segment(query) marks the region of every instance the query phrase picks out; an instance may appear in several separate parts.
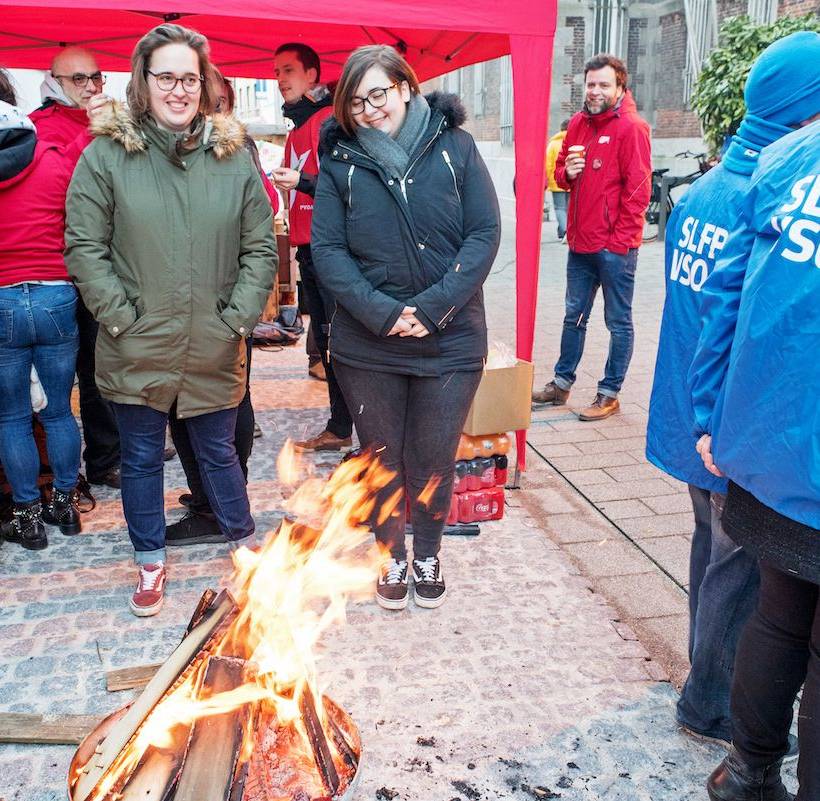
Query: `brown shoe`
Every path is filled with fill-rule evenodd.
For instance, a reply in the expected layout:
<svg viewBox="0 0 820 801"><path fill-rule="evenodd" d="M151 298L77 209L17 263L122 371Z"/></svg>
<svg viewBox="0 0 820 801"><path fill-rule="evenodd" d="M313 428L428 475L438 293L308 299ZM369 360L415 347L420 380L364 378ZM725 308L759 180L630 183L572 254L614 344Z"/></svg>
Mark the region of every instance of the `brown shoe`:
<svg viewBox="0 0 820 801"><path fill-rule="evenodd" d="M546 405L550 404L556 406L565 405L570 394L569 390L564 390L559 387L552 381L545 385L543 390L532 393L532 403L538 405Z"/></svg>
<svg viewBox="0 0 820 801"><path fill-rule="evenodd" d="M327 378L325 368L321 361L309 366L308 371L308 375L312 378L321 381L327 381Z"/></svg>
<svg viewBox="0 0 820 801"><path fill-rule="evenodd" d="M579 413L579 420L586 421L595 421L604 419L619 411L620 406L617 398L606 396L599 393L591 405L583 410Z"/></svg>
<svg viewBox="0 0 820 801"><path fill-rule="evenodd" d="M328 430L324 430L319 434L312 438L294 443L294 448L298 451L339 451L352 446L352 441L351 437L343 438L338 437Z"/></svg>

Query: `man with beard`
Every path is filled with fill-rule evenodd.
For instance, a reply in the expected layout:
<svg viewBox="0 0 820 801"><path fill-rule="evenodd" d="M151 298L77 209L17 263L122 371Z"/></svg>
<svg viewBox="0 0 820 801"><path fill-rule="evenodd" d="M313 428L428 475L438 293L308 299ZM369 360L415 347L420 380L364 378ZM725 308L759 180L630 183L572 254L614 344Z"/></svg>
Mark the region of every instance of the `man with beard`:
<svg viewBox="0 0 820 801"><path fill-rule="evenodd" d="M318 283L311 254L310 235L314 196L319 168L318 148L320 126L332 113L332 96L326 87L320 83L320 60L317 52L303 43L285 43L278 48L275 55L275 75L284 100L283 113L295 126L288 136L285 146L284 166L274 171L273 178L276 187L289 193L290 242L294 245L314 337L326 374L330 405L330 417L324 429L316 435L294 444L299 451L338 451L351 446L352 419L328 358L329 323L334 305L333 300Z"/></svg>
<svg viewBox="0 0 820 801"><path fill-rule="evenodd" d="M569 191L567 234L568 246L566 308L559 359L555 366L553 380L531 397L535 405L565 405L582 356L588 319L599 287L603 290L605 323L610 333L610 346L603 379L599 382L595 400L578 414L581 420L601 420L619 411L618 397L633 351L632 301L638 248L642 240L644 217L651 191L650 127L637 113L635 103L627 85L627 72L624 63L610 54L598 54L585 65L585 105L572 119L555 166L556 183Z"/></svg>

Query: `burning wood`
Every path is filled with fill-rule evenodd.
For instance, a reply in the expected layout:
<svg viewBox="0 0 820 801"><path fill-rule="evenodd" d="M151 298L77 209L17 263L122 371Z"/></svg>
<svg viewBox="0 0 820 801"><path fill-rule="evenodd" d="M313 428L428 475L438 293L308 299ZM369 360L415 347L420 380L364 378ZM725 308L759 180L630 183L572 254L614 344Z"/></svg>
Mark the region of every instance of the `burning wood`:
<svg viewBox="0 0 820 801"><path fill-rule="evenodd" d="M70 801L338 801L349 798L357 779L361 745L355 725L342 710L317 691L315 648L329 626L344 621L346 601L352 597L371 598L380 557L365 523L373 516L376 494L391 480L391 474L365 455L342 464L328 481L310 477L289 498L288 518L257 553L241 548L235 555L230 594L207 591L196 608L187 635L130 707L103 723L78 750L71 768Z"/></svg>

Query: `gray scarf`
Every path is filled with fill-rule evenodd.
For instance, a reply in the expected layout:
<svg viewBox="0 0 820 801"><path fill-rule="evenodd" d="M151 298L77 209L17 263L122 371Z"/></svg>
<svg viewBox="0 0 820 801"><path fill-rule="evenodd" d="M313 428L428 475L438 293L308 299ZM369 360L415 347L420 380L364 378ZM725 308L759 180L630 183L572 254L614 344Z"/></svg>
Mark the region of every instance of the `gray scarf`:
<svg viewBox="0 0 820 801"><path fill-rule="evenodd" d="M375 128L357 127L356 136L366 153L374 159L387 173L392 178L402 178L406 173L410 156L427 130L431 115L430 107L423 96L413 94L407 106L407 112L401 128L394 138Z"/></svg>

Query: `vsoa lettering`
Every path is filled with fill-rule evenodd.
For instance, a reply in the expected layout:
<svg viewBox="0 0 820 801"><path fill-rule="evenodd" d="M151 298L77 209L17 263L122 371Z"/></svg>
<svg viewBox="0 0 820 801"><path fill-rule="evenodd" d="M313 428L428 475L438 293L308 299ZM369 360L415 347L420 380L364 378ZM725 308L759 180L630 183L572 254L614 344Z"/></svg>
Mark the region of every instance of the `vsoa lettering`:
<svg viewBox="0 0 820 801"><path fill-rule="evenodd" d="M724 246L728 239L728 230L709 222L704 222L690 215L684 221L681 227L681 237L673 252L670 273L670 279L690 288L696 292L700 291L714 265L716 255Z"/></svg>
<svg viewBox="0 0 820 801"><path fill-rule="evenodd" d="M791 188L791 199L781 207L771 221L772 227L783 235L778 242L779 254L786 260L798 263L814 263L815 267L820 268L820 175L809 175L797 181Z"/></svg>

